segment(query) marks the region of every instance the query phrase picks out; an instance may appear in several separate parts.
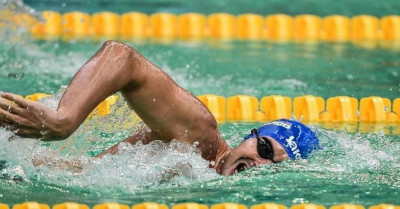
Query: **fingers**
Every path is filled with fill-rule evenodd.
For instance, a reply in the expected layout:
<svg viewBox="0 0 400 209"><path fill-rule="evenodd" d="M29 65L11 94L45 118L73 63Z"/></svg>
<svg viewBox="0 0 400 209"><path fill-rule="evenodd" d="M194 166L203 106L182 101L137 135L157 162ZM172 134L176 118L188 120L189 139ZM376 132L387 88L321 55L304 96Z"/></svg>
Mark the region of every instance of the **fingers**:
<svg viewBox="0 0 400 209"><path fill-rule="evenodd" d="M38 125L33 123L27 119L27 115L29 112L29 110L22 108L11 102L7 102L6 100L0 100L0 120L2 120L6 121L12 125L15 126L21 126L32 127L32 128L37 126Z"/></svg>
<svg viewBox="0 0 400 209"><path fill-rule="evenodd" d="M17 130L23 126L18 126L9 121L4 120L0 120L0 126L6 129L6 130L13 131Z"/></svg>
<svg viewBox="0 0 400 209"><path fill-rule="evenodd" d="M45 133L46 132L42 132L36 129L22 126L17 126L7 122L0 120L0 126L5 128L5 129L13 132L17 135L23 137L33 137L37 138L42 137Z"/></svg>
<svg viewBox="0 0 400 209"><path fill-rule="evenodd" d="M35 107L36 107L33 103L10 93L0 93L0 126L12 131L17 135L23 137L33 137L38 138L42 137L46 133L42 131L45 129L42 114L41 112L39 117L39 114Z"/></svg>
<svg viewBox="0 0 400 209"><path fill-rule="evenodd" d="M41 131L41 129L36 127L36 125L25 118L27 113L29 112L28 107L30 107L30 103L26 100L15 95L10 93L1 93L0 91L0 96L5 99L0 99L0 127L3 127L21 137L33 137L38 138L44 135Z"/></svg>
<svg viewBox="0 0 400 209"><path fill-rule="evenodd" d="M25 127L31 129L37 127L35 126L29 121L24 118L9 112L2 109L0 109L0 127L3 127L7 129L7 130L14 131L20 129L21 127ZM37 128L35 129L38 130Z"/></svg>
<svg viewBox="0 0 400 209"><path fill-rule="evenodd" d="M45 134L41 132L36 129L26 128L19 128L15 130L14 129L14 133L19 136L24 137L33 137L38 138L43 136Z"/></svg>
<svg viewBox="0 0 400 209"><path fill-rule="evenodd" d="M19 105L9 98L12 94L8 94L2 93L4 94L0 94L3 99L0 98L0 108L1 108L6 111L16 114L21 115L23 114L25 108L21 108ZM15 94L14 96L17 98L18 98Z"/></svg>
<svg viewBox="0 0 400 209"><path fill-rule="evenodd" d="M0 108L11 113L18 114L18 115L22 115L24 111L23 109L14 104L10 102L5 102L0 100Z"/></svg>
<svg viewBox="0 0 400 209"><path fill-rule="evenodd" d="M23 108L29 107L30 102L29 101L22 98L16 95L9 93L4 93L0 95L2 96L1 97L11 101Z"/></svg>
<svg viewBox="0 0 400 209"><path fill-rule="evenodd" d="M0 118L0 122L7 123L9 123L10 125L11 121L4 119Z"/></svg>
<svg viewBox="0 0 400 209"><path fill-rule="evenodd" d="M8 130L10 130L11 124L10 122L4 120L0 120L0 127L2 127Z"/></svg>
<svg viewBox="0 0 400 209"><path fill-rule="evenodd" d="M0 108L0 119L12 122L13 123L20 125L24 125L27 126L31 125L28 120L18 115L11 113Z"/></svg>
<svg viewBox="0 0 400 209"><path fill-rule="evenodd" d="M8 125L11 125L11 122L7 120L3 119L0 119L0 126L4 127Z"/></svg>

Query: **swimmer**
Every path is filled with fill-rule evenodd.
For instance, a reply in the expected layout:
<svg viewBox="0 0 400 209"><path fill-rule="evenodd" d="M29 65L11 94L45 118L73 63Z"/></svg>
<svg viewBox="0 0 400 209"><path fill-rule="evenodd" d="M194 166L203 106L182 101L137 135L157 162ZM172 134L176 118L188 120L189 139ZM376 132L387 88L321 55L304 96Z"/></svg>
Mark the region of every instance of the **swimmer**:
<svg viewBox="0 0 400 209"><path fill-rule="evenodd" d="M145 126L123 142L134 144L140 140L145 145L157 139L167 143L174 139L191 144L196 143L202 157L211 162L210 164L220 175L231 175L255 166L280 162L289 159L307 158L312 151L318 148L318 140L313 132L306 126L296 121L283 119L271 122L251 131L237 148L231 148L220 135L216 120L206 106L193 95L173 81L172 78L144 57L130 46L114 41L107 41L98 52L85 63L72 79L61 100L56 111L40 103L28 101L9 93L1 93L0 106L0 126L12 131L17 135L24 137L35 138L50 141L66 139L76 130L98 104L111 95L120 91L129 105L143 121ZM118 144L116 144L96 157L101 157L106 154L114 154L118 152Z"/></svg>

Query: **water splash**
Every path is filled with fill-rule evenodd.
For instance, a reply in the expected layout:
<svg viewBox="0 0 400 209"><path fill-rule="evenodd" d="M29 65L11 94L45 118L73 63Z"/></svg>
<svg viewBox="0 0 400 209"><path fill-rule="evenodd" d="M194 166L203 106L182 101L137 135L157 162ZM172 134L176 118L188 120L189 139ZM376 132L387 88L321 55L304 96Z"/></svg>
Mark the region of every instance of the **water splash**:
<svg viewBox="0 0 400 209"><path fill-rule="evenodd" d="M317 195L321 198L326 197L325 193L357 185L367 185L376 190L380 188L395 189L400 188L400 179L397 174L400 170L400 157L396 154L400 148L400 143L397 136L370 133L366 134L327 130L314 126L313 127L321 141L323 149L314 153L307 160L287 161L278 164L261 166L227 178L218 176L214 170L208 167L209 162L201 158L194 146L174 141L169 144L156 141L146 145L139 143L135 145L120 143L119 148L120 152L115 155L106 155L100 159L90 157L129 136L133 130L141 125L124 101L120 100L113 109L114 114L104 117L94 116L91 120L87 121L67 140L60 142L44 143L36 140L16 138L12 142L7 139L15 135L11 132L0 128L0 162L2 166L0 179L6 179L28 188L39 183L45 187L50 186L65 194L87 192L88 197L112 197L120 200L126 196L144 198L161 191L168 191L169 195L165 196L165 200L172 198L194 198L180 193L182 188L191 189L202 187L201 191L206 191L210 188L231 195L224 195L222 199L213 199L213 201L226 201L238 199L249 202L256 202L260 201L257 197L262 194L264 198L284 198L288 191L305 191L311 187L315 189L290 200L295 202L299 200L306 202L313 200L312 196ZM233 147L239 144L242 136L246 134L249 128L260 124L239 124L227 123L221 125L222 134ZM63 92L62 88L57 95L39 101L55 108ZM48 163L35 167L31 161L48 158ZM75 162L71 168L63 162ZM120 124L133 127L127 131ZM255 191L254 185L259 185ZM98 127L105 127L102 131ZM248 187L242 185L253 185Z"/></svg>
<svg viewBox="0 0 400 209"><path fill-rule="evenodd" d="M209 168L209 162L203 159L194 146L175 141L168 144L158 141L145 145L139 143L132 145L125 143L119 143L119 153L115 155L106 155L100 159L89 157L94 155L129 136L143 124L121 98L113 107L114 114L104 117L95 116L86 122L69 138L60 142L41 142L34 139L23 139L16 136L11 132L0 128L1 135L0 140L0 157L5 168L1 169L3 177L7 179L30 182L37 181L58 185L67 188L84 188L99 192L111 193L116 190L122 190L128 193L133 193L144 188L161 186L163 187L187 185L194 182L211 180L218 176L214 169ZM45 98L39 101L55 109L64 91L62 88L58 93L51 97ZM7 139L11 137L16 137L11 142ZM130 130L124 130L127 126Z"/></svg>
<svg viewBox="0 0 400 209"><path fill-rule="evenodd" d="M22 14L26 14L36 18L37 19L41 20L41 17L35 11L35 10L25 5L22 0L2 0L0 3L0 43L5 44L10 41L14 43L21 43L19 44L28 43L24 39L30 40L29 35L26 33L30 26L29 20L17 16Z"/></svg>
<svg viewBox="0 0 400 209"><path fill-rule="evenodd" d="M66 160L79 160L82 167L82 172L73 174L70 169L65 173L66 170L55 167L42 167L36 168L36 176L42 181L68 187L88 188L96 192L112 193L116 190L121 190L127 193L133 193L149 187L155 188L159 187L178 186L186 185L198 181L206 181L214 178L218 176L213 169L208 168L208 162L201 158L194 147L178 142L174 142L167 144L158 141L145 145L139 143L135 145L124 143L119 143L119 153L115 155L106 154L103 158L99 159L82 156L77 159L67 158L58 158L59 162ZM41 152L37 157L50 156L45 152ZM56 159L52 156L52 160ZM56 165L64 165L60 163Z"/></svg>
<svg viewBox="0 0 400 209"><path fill-rule="evenodd" d="M113 107L114 114L104 117L95 116L86 122L67 140L60 142L46 143L31 139L21 139L10 132L0 128L0 196L9 201L7 195L17 194L13 199L36 196L39 201L49 201L56 191L66 199L75 192L78 201L85 202L92 196L104 197L115 200L120 200L127 196L131 202L138 198L157 201L202 201L211 203L235 201L249 204L272 200L289 204L301 202L320 202L328 205L345 202L355 202L368 192L378 194L376 200L391 202L390 196L395 196L400 187L398 174L400 170L398 153L400 149L398 136L375 134L353 134L316 128L324 149L315 153L307 160L289 161L274 165L265 165L227 178L218 176L190 145L175 142L169 145L157 142L147 145L136 145L120 144L122 152L115 156L108 155L101 159L90 158L129 136L143 124L122 100ZM336 64L335 73L347 74L349 69L362 69L362 73L355 70L351 83L362 85L365 80L374 91L357 92L348 87L346 93L357 96L373 93L384 96L386 92L378 90L381 82L370 82L359 75L370 75L365 71L376 59L358 54L355 61L339 63L318 64L325 56L308 56L310 61L296 60L291 53L297 48L289 47L281 52L281 62L274 62L277 47L270 53L261 49L241 48L237 46L227 53L207 47L198 48L175 45L166 47L145 45L141 50L170 74L181 85L197 93L210 93L210 85L215 94L227 96L245 93L259 97L275 93L294 96L307 92L329 96L329 91L318 92L312 81L320 80L311 73L326 75L326 71L320 72L325 68L329 69ZM82 64L102 45L97 42L69 42L53 41L43 42L31 40L23 26L5 30L1 35L0 62L0 89L27 94L40 91L50 93L65 85ZM234 147L254 124L224 124L221 133ZM34 166L31 160L46 157L58 161L56 166ZM62 88L55 96L40 101L55 109L63 92ZM316 84L332 91L336 95L338 85L346 86L350 83L320 85L323 79ZM65 162L81 162L75 165L81 169L57 168ZM360 203L366 205L371 198L367 195ZM289 76L273 73L274 69L285 72ZM390 81L390 78L377 76L380 81ZM333 75L333 82L345 80ZM389 59L398 60L394 53ZM250 56L242 51L254 52ZM18 1L1 1L10 4ZM212 69L202 73L201 69ZM337 194L334 201L331 194Z"/></svg>
<svg viewBox="0 0 400 209"><path fill-rule="evenodd" d="M352 134L340 131L333 131L320 129L319 131L319 137L322 143L323 150L315 153L314 156L307 161L306 170L315 171L320 174L323 174L327 177L339 180L345 179L351 182L362 182L367 183L371 181L379 182L381 184L388 184L391 186L396 186L400 185L400 179L396 173L399 172L400 159L396 153L400 148L400 143L397 136L385 135L381 133L374 133L362 134L358 133Z"/></svg>
<svg viewBox="0 0 400 209"><path fill-rule="evenodd" d="M25 5L22 0L2 0L1 2L0 0L0 5L2 9L2 10L6 10L10 11L14 13L25 13L34 14L35 12L35 10Z"/></svg>

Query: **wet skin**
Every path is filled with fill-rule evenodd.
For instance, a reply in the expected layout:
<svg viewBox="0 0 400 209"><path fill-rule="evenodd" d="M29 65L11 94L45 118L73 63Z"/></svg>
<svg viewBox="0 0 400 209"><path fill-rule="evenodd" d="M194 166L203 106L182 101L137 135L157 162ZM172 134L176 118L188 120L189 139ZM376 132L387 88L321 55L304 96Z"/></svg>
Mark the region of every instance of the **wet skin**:
<svg viewBox="0 0 400 209"><path fill-rule="evenodd" d="M124 141L133 144L140 141L145 144L155 140L161 140L167 143L174 139L191 144L198 143L197 147L204 159L215 162L211 167L214 167L219 174L230 175L253 166L271 163L271 161L263 159L257 154L256 138L247 140L234 149L230 148L226 142L222 139L218 130L217 122L207 107L192 94L174 82L172 78L128 45L113 41L107 41L100 50L87 61L74 76L64 94L56 111L40 103L28 101L9 93L1 93L0 106L0 126L15 132L15 134L24 137L37 138L50 141L66 139L76 130L99 103L109 96L120 91L129 105L143 121L146 125ZM270 139L275 153L274 161L279 162L287 158L287 154L276 140ZM107 153L114 154L118 152L118 143L96 157L101 157Z"/></svg>
<svg viewBox="0 0 400 209"><path fill-rule="evenodd" d="M223 160L221 168L221 174L226 176L234 174L242 171L252 167L258 166L264 164L268 164L275 163L271 160L262 158L257 151L257 138L251 138L241 143L239 146L238 146L230 151ZM266 138L271 142L272 148L274 153L273 160L277 163L281 162L289 158L287 153L280 143L269 137Z"/></svg>

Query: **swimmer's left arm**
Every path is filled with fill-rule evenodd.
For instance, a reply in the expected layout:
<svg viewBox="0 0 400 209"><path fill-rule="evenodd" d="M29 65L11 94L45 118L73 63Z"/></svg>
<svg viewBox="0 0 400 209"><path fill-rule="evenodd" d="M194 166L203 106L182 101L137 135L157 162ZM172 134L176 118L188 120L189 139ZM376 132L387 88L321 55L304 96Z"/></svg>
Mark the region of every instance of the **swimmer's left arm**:
<svg viewBox="0 0 400 209"><path fill-rule="evenodd" d="M56 168L64 170L67 170L73 173L81 173L83 169L83 166L81 160L67 160L56 158L52 158L39 156L35 156L32 160L33 165L36 167L45 166L49 168Z"/></svg>
<svg viewBox="0 0 400 209"><path fill-rule="evenodd" d="M158 138L147 126L143 126L145 127L140 128L136 133L122 141L116 144L99 154L94 157L99 158L100 158L107 154L116 154L119 150L119 144L122 143L126 143L135 144L140 141L144 144L147 144L157 139Z"/></svg>

